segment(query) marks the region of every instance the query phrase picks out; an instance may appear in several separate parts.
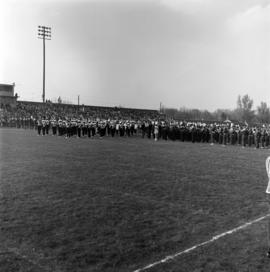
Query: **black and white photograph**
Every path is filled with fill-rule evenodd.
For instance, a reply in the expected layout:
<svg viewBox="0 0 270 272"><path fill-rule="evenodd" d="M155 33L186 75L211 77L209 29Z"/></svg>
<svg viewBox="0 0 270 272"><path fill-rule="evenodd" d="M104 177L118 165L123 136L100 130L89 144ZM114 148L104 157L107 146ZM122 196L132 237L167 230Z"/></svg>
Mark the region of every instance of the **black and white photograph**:
<svg viewBox="0 0 270 272"><path fill-rule="evenodd" d="M0 267L2 272L270 272L270 0L2 0L0 5Z"/></svg>

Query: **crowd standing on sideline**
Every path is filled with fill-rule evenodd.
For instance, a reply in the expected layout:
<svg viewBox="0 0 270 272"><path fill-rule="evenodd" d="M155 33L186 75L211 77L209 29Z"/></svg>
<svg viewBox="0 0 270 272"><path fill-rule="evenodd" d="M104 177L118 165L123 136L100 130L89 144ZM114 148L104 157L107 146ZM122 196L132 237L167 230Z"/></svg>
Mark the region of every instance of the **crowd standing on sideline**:
<svg viewBox="0 0 270 272"><path fill-rule="evenodd" d="M29 102L19 102L16 108L2 107L0 113L0 127L10 127L35 129L40 137L49 135L67 138L75 137L78 138L88 138L109 136L112 137L128 137L139 136L143 138L158 140L167 140L198 143L220 144L224 146L229 145L240 145L243 147L270 148L270 127L266 125L253 126L236 124L230 122L222 123L189 122L183 121L167 120L165 116L161 115L156 111L150 110L141 110L114 108L82 106L78 109L78 106L47 103L45 104Z"/></svg>

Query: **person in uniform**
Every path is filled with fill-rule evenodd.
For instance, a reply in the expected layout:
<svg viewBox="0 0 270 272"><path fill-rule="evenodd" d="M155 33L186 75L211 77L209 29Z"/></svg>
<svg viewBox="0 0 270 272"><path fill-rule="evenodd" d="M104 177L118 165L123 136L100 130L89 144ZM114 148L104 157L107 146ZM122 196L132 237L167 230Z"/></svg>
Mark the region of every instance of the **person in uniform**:
<svg viewBox="0 0 270 272"><path fill-rule="evenodd" d="M82 125L82 136L86 136L87 134L87 127L86 120L83 120Z"/></svg>
<svg viewBox="0 0 270 272"><path fill-rule="evenodd" d="M119 135L119 121L117 121L116 126L116 135Z"/></svg>
<svg viewBox="0 0 270 272"><path fill-rule="evenodd" d="M116 132L116 124L114 120L112 121L110 121L110 132L112 137L114 137Z"/></svg>
<svg viewBox="0 0 270 272"><path fill-rule="evenodd" d="M66 137L69 138L72 136L72 127L71 120L67 120L66 123L66 131L67 129Z"/></svg>
<svg viewBox="0 0 270 272"><path fill-rule="evenodd" d="M143 121L141 125L142 137L143 139L145 137L146 131L148 128L148 122L147 121Z"/></svg>
<svg viewBox="0 0 270 272"><path fill-rule="evenodd" d="M106 125L105 121L101 121L99 124L99 133L101 138L105 136L106 132Z"/></svg>
<svg viewBox="0 0 270 272"><path fill-rule="evenodd" d="M56 136L57 130L57 124L55 119L52 119L51 123L52 129L52 135L55 136Z"/></svg>
<svg viewBox="0 0 270 272"><path fill-rule="evenodd" d="M130 123L130 132L131 136L133 136L135 131L135 123L136 122L132 121Z"/></svg>
<svg viewBox="0 0 270 272"><path fill-rule="evenodd" d="M124 124L126 124L125 128L126 134L129 138L131 134L131 129L130 122L128 121Z"/></svg>
<svg viewBox="0 0 270 272"><path fill-rule="evenodd" d="M91 124L91 134L93 138L96 134L97 124L95 121L92 121Z"/></svg>
<svg viewBox="0 0 270 272"><path fill-rule="evenodd" d="M78 119L77 122L77 137L80 138L81 138L82 124L81 120Z"/></svg>
<svg viewBox="0 0 270 272"><path fill-rule="evenodd" d="M157 121L156 121L154 125L154 140L157 141L158 140L159 130L159 125Z"/></svg>
<svg viewBox="0 0 270 272"><path fill-rule="evenodd" d="M42 121L39 117L37 121L38 137L39 135L40 137L42 126Z"/></svg>
<svg viewBox="0 0 270 272"><path fill-rule="evenodd" d="M251 147L252 146L254 139L253 141L253 137L254 137L252 128L249 128L248 133L248 146Z"/></svg>
<svg viewBox="0 0 270 272"><path fill-rule="evenodd" d="M138 127L138 123L136 121L134 124L134 134L137 135Z"/></svg>
<svg viewBox="0 0 270 272"><path fill-rule="evenodd" d="M50 122L48 118L46 118L45 122L46 122L45 126L46 134L47 136L49 134L50 124Z"/></svg>
<svg viewBox="0 0 270 272"><path fill-rule="evenodd" d="M72 133L71 131L73 137L74 135L77 136L77 120L76 119L72 119L72 123L71 121L72 125Z"/></svg>
<svg viewBox="0 0 270 272"><path fill-rule="evenodd" d="M256 148L258 149L260 146L261 135L261 131L260 128L256 128L256 132L255 136L256 140Z"/></svg>
<svg viewBox="0 0 270 272"><path fill-rule="evenodd" d="M123 123L124 122L120 122L119 127L119 133L120 137L123 137L125 133L125 129Z"/></svg>
<svg viewBox="0 0 270 272"><path fill-rule="evenodd" d="M151 138L151 136L153 133L154 126L153 121L149 121L149 124L147 134L147 136L150 140Z"/></svg>
<svg viewBox="0 0 270 272"><path fill-rule="evenodd" d="M261 148L265 148L266 138L266 129L264 125L262 130L261 137Z"/></svg>
<svg viewBox="0 0 270 272"><path fill-rule="evenodd" d="M209 132L210 134L210 145L214 145L215 139L214 141L215 128L216 128L214 124L210 124Z"/></svg>
<svg viewBox="0 0 270 272"><path fill-rule="evenodd" d="M91 122L89 118L87 121L87 134L88 138L91 138Z"/></svg>
<svg viewBox="0 0 270 272"><path fill-rule="evenodd" d="M238 124L237 131L237 144L240 145L241 145L242 137L242 131L240 126Z"/></svg>
<svg viewBox="0 0 270 272"><path fill-rule="evenodd" d="M196 137L196 128L195 124L192 124L190 127L189 132L190 130L191 138L191 142L194 143L195 143ZM183 132L183 142L184 140L184 131ZM184 130L184 128L182 129Z"/></svg>
<svg viewBox="0 0 270 272"><path fill-rule="evenodd" d="M223 131L223 146L226 146L228 141L228 129L227 125L225 125Z"/></svg>
<svg viewBox="0 0 270 272"><path fill-rule="evenodd" d="M58 132L58 136L62 136L63 134L63 124L61 119L59 119L57 123Z"/></svg>
<svg viewBox="0 0 270 272"><path fill-rule="evenodd" d="M161 137L163 140L167 140L166 130L166 126L165 121L161 121Z"/></svg>
<svg viewBox="0 0 270 272"><path fill-rule="evenodd" d="M42 136L45 136L46 130L46 120L44 117L42 120Z"/></svg>
<svg viewBox="0 0 270 272"><path fill-rule="evenodd" d="M67 133L68 125L68 121L66 120L65 119L62 123L62 135L66 137L64 138L67 138Z"/></svg>

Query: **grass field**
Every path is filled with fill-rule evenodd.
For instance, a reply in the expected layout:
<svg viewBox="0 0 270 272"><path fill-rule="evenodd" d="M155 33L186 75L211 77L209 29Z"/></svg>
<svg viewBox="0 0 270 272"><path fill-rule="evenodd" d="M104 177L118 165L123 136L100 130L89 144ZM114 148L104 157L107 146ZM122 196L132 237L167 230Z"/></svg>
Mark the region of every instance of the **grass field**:
<svg viewBox="0 0 270 272"><path fill-rule="evenodd" d="M214 236L253 220L269 212L265 198L267 179L265 168L265 160L270 150L258 150L238 147L163 141L155 142L151 140L138 138L68 139L50 136L38 138L34 130L0 129L0 179L0 271L42 272L47 271L105 271L133 271L210 239ZM146 271L184 271L270 271L270 260L265 257L267 247L265 219L246 228L190 252L163 264L157 265Z"/></svg>

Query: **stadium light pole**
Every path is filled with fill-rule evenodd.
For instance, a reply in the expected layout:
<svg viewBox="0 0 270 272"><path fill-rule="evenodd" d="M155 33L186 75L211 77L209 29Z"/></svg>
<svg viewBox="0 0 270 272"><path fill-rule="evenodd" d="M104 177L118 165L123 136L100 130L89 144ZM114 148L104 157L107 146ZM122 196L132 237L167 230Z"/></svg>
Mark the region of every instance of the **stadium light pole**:
<svg viewBox="0 0 270 272"><path fill-rule="evenodd" d="M42 26L38 26L38 38L43 40L43 91L42 96L43 104L45 101L45 40L51 40L51 29L50 27Z"/></svg>

